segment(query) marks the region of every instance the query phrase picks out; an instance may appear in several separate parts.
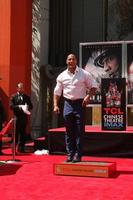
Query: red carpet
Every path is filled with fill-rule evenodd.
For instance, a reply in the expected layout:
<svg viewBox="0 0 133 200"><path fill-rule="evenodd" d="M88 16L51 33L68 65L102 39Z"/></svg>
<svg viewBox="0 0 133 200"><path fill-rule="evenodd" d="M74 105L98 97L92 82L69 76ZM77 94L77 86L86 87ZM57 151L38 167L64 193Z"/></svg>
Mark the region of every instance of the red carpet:
<svg viewBox="0 0 133 200"><path fill-rule="evenodd" d="M0 165L0 193L1 199L8 200L71 200L81 200L85 199L90 200L133 200L133 194L132 190L133 186L133 159L107 158L83 157L83 160L88 161L108 161L117 163L117 173L116 177L112 178L105 178L85 177L63 176L58 176L53 174L53 164L55 163L64 161L65 156L59 156L47 155L39 156L32 154L20 154L16 155L16 159L20 159L22 161L15 164L8 164ZM13 158L10 154L10 150L5 150L6 155L0 156L0 160L9 160Z"/></svg>
<svg viewBox="0 0 133 200"><path fill-rule="evenodd" d="M106 132L111 133L133 133L133 126L127 126L125 131L111 131L113 130L109 131L107 130L103 130L102 131L101 126L97 125L98 126L94 125L96 126L89 125L91 126L87 125L85 127L85 132L87 133L91 132L89 133L93 132L98 133L108 133ZM50 129L47 131L52 132L65 132L65 127L59 127L61 128L56 128Z"/></svg>

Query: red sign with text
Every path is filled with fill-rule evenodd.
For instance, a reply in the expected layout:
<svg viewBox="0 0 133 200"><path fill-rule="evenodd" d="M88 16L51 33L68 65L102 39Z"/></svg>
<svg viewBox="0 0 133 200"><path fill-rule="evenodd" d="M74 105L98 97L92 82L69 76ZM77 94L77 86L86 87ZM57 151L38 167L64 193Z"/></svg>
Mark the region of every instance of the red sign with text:
<svg viewBox="0 0 133 200"><path fill-rule="evenodd" d="M126 130L126 87L125 89L126 83L125 78L118 78L114 79L102 79L102 86L101 90L102 96L102 129L105 130Z"/></svg>

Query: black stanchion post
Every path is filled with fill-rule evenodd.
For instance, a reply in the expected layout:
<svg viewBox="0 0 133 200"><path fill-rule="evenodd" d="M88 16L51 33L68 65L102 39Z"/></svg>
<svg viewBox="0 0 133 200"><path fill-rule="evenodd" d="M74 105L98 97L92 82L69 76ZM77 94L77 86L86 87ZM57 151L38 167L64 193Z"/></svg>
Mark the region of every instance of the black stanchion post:
<svg viewBox="0 0 133 200"><path fill-rule="evenodd" d="M12 121L13 121L13 137L12 150L12 160L9 160L5 162L11 163L20 162L20 160L16 160L15 158L16 152L16 118L15 115Z"/></svg>
<svg viewBox="0 0 133 200"><path fill-rule="evenodd" d="M12 151L12 155L13 159L11 160L15 160L16 148L16 118L14 115L13 122L14 122L13 125L13 140Z"/></svg>

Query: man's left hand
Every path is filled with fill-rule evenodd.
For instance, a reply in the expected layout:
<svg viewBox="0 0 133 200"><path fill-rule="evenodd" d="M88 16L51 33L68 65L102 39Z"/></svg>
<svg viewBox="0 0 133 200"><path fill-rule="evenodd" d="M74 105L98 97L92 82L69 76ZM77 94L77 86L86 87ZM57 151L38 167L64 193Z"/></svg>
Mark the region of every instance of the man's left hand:
<svg viewBox="0 0 133 200"><path fill-rule="evenodd" d="M85 107L88 103L89 105L89 95L88 95L83 99L82 106Z"/></svg>

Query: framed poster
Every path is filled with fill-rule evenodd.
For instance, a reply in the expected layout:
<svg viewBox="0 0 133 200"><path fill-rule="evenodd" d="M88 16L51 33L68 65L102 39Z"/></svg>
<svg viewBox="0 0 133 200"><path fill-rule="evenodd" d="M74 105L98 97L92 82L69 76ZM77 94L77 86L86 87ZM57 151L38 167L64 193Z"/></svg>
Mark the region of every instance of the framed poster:
<svg viewBox="0 0 133 200"><path fill-rule="evenodd" d="M102 103L102 129L105 130L126 130L126 79L124 78L118 78L110 79L106 78L108 79L102 79L101 87Z"/></svg>
<svg viewBox="0 0 133 200"><path fill-rule="evenodd" d="M132 104L133 107L133 42L128 42L126 43L127 51L127 61L126 66L127 66L126 70L127 78L127 104Z"/></svg>
<svg viewBox="0 0 133 200"><path fill-rule="evenodd" d="M97 42L95 43L80 43L80 67L84 68L87 71L91 74L93 78L97 81L98 87L97 93L91 98L89 104L101 104L101 82L102 78L121 78L122 76L123 67L122 63L123 43L121 42Z"/></svg>

